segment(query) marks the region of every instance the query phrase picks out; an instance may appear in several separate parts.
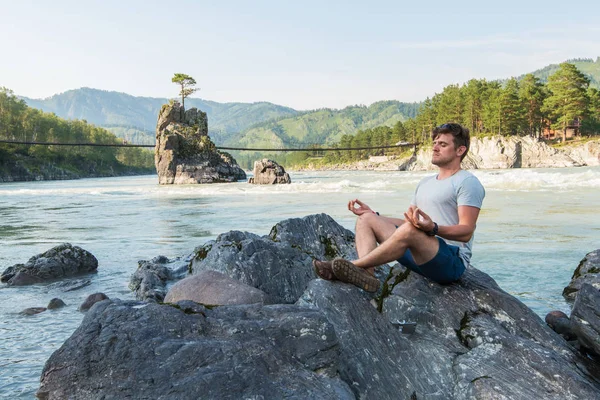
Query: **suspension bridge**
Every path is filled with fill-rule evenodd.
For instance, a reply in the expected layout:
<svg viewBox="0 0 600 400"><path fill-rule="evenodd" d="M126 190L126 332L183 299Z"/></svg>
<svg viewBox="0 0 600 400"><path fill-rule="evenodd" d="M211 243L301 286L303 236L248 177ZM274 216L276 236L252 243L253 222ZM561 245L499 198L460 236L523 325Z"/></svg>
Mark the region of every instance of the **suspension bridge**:
<svg viewBox="0 0 600 400"><path fill-rule="evenodd" d="M404 142L400 142L394 145L378 146L352 147L319 147L322 145L313 144L303 148L252 148L238 147L216 146L217 150L244 151L282 152L293 152L298 151L311 152L317 154L329 151L350 151L387 149L408 147L412 147L416 148L421 143L417 142L412 143ZM34 145L57 146L82 146L93 147L146 148L155 148L155 145L134 144L124 143L71 143L49 142L24 141L4 140L0 140L0 143L20 145Z"/></svg>

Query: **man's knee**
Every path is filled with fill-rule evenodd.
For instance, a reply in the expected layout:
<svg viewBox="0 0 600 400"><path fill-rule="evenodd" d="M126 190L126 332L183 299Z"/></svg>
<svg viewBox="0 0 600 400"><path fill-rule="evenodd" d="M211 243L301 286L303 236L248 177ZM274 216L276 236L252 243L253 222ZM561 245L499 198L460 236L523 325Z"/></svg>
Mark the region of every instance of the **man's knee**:
<svg viewBox="0 0 600 400"><path fill-rule="evenodd" d="M397 241L408 242L412 239L417 235L424 233L410 223L406 222L397 228L392 236L393 239Z"/></svg>
<svg viewBox="0 0 600 400"><path fill-rule="evenodd" d="M358 224L363 224L371 226L375 223L376 223L378 217L375 213L368 212L358 216L357 223Z"/></svg>

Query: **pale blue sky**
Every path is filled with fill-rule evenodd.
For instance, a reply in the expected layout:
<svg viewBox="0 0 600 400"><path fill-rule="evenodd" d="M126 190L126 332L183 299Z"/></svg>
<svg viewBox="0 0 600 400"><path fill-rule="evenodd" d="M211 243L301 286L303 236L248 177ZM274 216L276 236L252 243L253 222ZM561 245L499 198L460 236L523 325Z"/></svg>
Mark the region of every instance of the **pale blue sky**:
<svg viewBox="0 0 600 400"><path fill-rule="evenodd" d="M451 83L463 83L472 78L498 79L518 75L574 57L597 58L600 54L600 1L506 1L487 3L480 1L413 1L409 3L400 1L201 1L66 1L0 0L0 84L23 96L41 98L80 87L119 91L138 96L177 97L177 88L170 80L176 71L194 76L201 90L193 96L223 102L244 102L267 101L300 109L327 107L340 108L355 104L369 104L380 100L421 101Z"/></svg>

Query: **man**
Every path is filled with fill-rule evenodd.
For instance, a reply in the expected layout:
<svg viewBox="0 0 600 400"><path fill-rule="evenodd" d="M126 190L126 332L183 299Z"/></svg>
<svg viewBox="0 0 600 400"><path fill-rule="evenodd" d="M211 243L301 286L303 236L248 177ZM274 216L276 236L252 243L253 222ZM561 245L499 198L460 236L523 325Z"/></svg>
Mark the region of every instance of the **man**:
<svg viewBox="0 0 600 400"><path fill-rule="evenodd" d="M411 205L404 214L404 219L381 216L366 204L356 199L348 202L348 209L358 217L356 225L356 246L358 259L350 261L339 258L332 261L314 261L313 265L318 276L328 280L338 280L356 285L367 291L376 292L380 282L374 275L374 267L396 260L408 268L441 284L446 284L458 280L469 264L474 231L485 194L484 188L474 175L461 169L461 162L467 154L470 143L469 130L456 123L448 123L435 128L432 133L433 145L432 163L440 169L437 175L425 178L417 186Z"/></svg>

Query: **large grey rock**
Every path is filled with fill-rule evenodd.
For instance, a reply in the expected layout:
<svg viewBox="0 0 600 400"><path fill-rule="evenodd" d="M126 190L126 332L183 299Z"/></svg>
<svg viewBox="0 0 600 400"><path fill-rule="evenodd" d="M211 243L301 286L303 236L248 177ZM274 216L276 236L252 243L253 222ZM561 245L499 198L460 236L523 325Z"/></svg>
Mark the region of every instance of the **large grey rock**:
<svg viewBox="0 0 600 400"><path fill-rule="evenodd" d="M367 294L350 285L320 280L312 281L298 304L317 307L334 326L340 345L340 377L351 386L357 398L478 399L533 399L595 398L599 394L600 386L589 374L597 372L596 366L578 354L546 326L536 315L517 300L504 292L486 275L472 268L459 284L441 286L413 273L409 273L401 267L396 267L384 292L391 291L391 295L382 297L383 314L369 304ZM417 322L416 332L408 335L402 333L391 323L404 320Z"/></svg>
<svg viewBox="0 0 600 400"><path fill-rule="evenodd" d="M297 304L315 307L324 314L334 327L340 343L340 376L353 390L357 399L408 399L412 398L449 399L454 382L451 369L454 356L447 349L439 350L436 342L440 339L424 329L417 334L405 335L392 325L389 320L372 306L366 293L351 285L321 280L313 280ZM461 345L457 342L452 348L455 353L465 351Z"/></svg>
<svg viewBox="0 0 600 400"><path fill-rule="evenodd" d="M101 392L105 399L128 398L257 398L464 399L592 399L600 394L600 367L591 359L580 354L518 300L501 290L491 277L471 267L456 284L441 286L398 265L382 269L384 284L377 298L349 284L315 279L310 263L313 258L353 257L352 234L323 213L279 222L266 237L232 230L196 250L192 268L196 272L216 270L266 292L273 301L292 302L297 298L297 305L253 305L206 307L184 300L173 307L153 303L106 301L95 304L71 338L48 359L41 380L39 398L95 398ZM414 334L402 334L394 323L404 320L417 322ZM585 285L580 298L583 304L589 285ZM595 302L586 302L593 311Z"/></svg>
<svg viewBox="0 0 600 400"><path fill-rule="evenodd" d="M337 337L330 323L317 311L292 305L258 306L226 306L209 309L190 302L180 302L177 307L147 303L105 301L92 308L76 331L48 360L42 373L40 387L36 395L41 399L97 399L100 394L105 400L126 398L151 399L355 399L349 388L337 375L338 351Z"/></svg>
<svg viewBox="0 0 600 400"><path fill-rule="evenodd" d="M263 159L254 162L253 175L249 180L249 183L254 184L287 184L291 183L290 177L283 167L276 162L268 159Z"/></svg>
<svg viewBox="0 0 600 400"><path fill-rule="evenodd" d="M268 294L274 303L294 303L304 291L309 281L316 277L311 264L313 258L324 259L332 259L339 256L349 258L356 257L353 233L339 225L327 214L317 214L301 218L288 219L276 224L271 230L270 234L262 237L251 233L234 231L219 235L216 240L208 242L195 250L196 255L192 262L192 272L196 274L205 270L214 270L222 273L245 284L259 289Z"/></svg>
<svg viewBox="0 0 600 400"><path fill-rule="evenodd" d="M575 301L578 292L584 283L587 283L595 287L600 289L600 249L588 253L584 258L583 258L574 272L570 282L568 286L563 289L563 296L569 301Z"/></svg>
<svg viewBox="0 0 600 400"><path fill-rule="evenodd" d="M574 332L582 346L597 356L600 356L600 291L595 287L584 282L580 289L573 307L571 315L571 323Z"/></svg>
<svg viewBox="0 0 600 400"><path fill-rule="evenodd" d="M216 271L209 270L205 270L196 275L188 277L174 284L169 290L164 300L166 303L175 303L184 300L189 300L197 303L209 305L232 305L241 304L268 303L268 296L262 291L253 287L246 285L223 274Z"/></svg>
<svg viewBox="0 0 600 400"><path fill-rule="evenodd" d="M69 243L64 243L49 250L41 254L31 257L26 264L17 264L10 267L5 270L0 277L0 281L12 286L21 286L44 282L86 273L96 272L98 265L97 259L89 252L77 246L74 246Z"/></svg>
<svg viewBox="0 0 600 400"><path fill-rule="evenodd" d="M435 363L434 359L444 359L444 355L453 354L450 365L452 375L444 377L445 370L441 369L438 383L448 380L455 382L444 390L447 396L458 399L475 398L481 399L496 398L524 399L539 398L553 399L574 398L592 398L598 395L600 388L596 379L590 379L590 375L599 376L597 366L579 354L554 332L534 313L518 300L500 289L490 277L474 268L469 268L465 274L456 284L441 286L400 267L388 281L390 285L383 290L392 294L382 300L382 310L389 320L396 321L404 319L417 322L417 334L433 335L436 339L432 342L429 354L423 354L420 359L423 364Z"/></svg>
<svg viewBox="0 0 600 400"><path fill-rule="evenodd" d="M158 118L156 130L155 164L159 179L159 184L186 184L232 182L239 180L246 179L246 175L231 155L217 150L207 134L208 130L206 113L193 108L185 111L177 101L172 104L163 105Z"/></svg>
<svg viewBox="0 0 600 400"><path fill-rule="evenodd" d="M152 302L163 302L167 291L167 286L170 281L178 280L182 278L188 273L190 258L180 257L171 260L164 256L158 256L149 261L143 260L138 261L138 267L130 279L129 288L134 291L137 299Z"/></svg>

